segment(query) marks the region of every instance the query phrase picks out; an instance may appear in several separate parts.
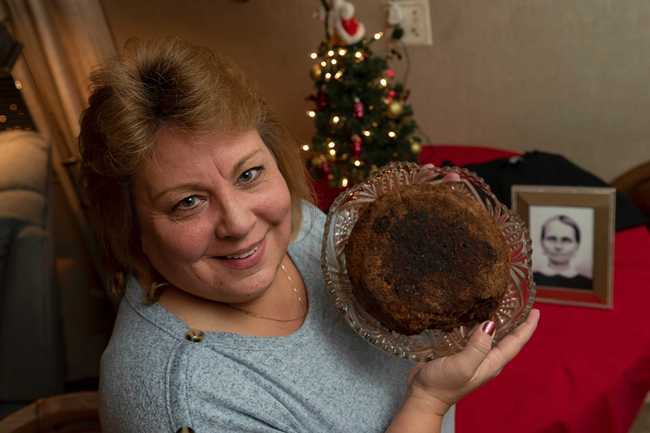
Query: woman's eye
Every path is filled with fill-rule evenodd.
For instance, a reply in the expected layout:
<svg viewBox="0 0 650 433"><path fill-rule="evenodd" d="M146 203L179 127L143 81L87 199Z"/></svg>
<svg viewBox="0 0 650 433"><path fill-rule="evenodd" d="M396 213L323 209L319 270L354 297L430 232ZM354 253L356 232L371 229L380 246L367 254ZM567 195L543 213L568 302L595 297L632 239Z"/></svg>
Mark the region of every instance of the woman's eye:
<svg viewBox="0 0 650 433"><path fill-rule="evenodd" d="M196 195L192 195L185 198L180 201L174 206L174 210L187 210L191 209L195 207L199 204L199 199Z"/></svg>
<svg viewBox="0 0 650 433"><path fill-rule="evenodd" d="M238 182L242 184L248 184L252 182L259 177L264 168L261 166L257 166L259 167L254 167L246 170L238 177Z"/></svg>

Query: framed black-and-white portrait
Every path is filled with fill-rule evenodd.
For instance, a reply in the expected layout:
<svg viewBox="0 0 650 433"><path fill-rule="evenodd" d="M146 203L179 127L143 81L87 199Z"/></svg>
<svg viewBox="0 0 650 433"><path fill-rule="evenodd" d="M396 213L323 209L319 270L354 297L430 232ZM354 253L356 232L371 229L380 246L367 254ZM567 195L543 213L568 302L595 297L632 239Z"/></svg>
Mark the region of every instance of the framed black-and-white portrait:
<svg viewBox="0 0 650 433"><path fill-rule="evenodd" d="M528 225L533 249L532 258L533 278L537 287L537 300L548 302L609 308L613 307L613 269L615 188L567 187L514 185L511 190L513 211L519 214Z"/></svg>

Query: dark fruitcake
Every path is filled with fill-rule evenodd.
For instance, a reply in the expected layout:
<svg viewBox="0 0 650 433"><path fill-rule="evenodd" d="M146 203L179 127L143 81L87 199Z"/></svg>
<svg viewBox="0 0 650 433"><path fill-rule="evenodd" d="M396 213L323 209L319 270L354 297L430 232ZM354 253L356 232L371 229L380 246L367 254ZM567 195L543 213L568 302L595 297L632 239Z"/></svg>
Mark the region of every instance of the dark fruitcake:
<svg viewBox="0 0 650 433"><path fill-rule="evenodd" d="M426 329L450 330L462 325L469 326L488 319L497 307L510 282L510 250L496 222L462 183L446 182L433 185L429 184L410 185L383 195L364 208L347 242L345 253L348 273L354 288L354 296L363 308L386 327L406 335L418 334Z"/></svg>

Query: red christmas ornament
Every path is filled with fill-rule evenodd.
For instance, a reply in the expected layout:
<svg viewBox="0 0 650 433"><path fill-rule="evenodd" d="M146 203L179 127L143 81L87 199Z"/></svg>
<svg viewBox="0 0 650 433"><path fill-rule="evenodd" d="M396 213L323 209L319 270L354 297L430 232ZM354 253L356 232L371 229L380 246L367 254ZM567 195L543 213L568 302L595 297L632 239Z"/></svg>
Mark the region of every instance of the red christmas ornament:
<svg viewBox="0 0 650 433"><path fill-rule="evenodd" d="M386 71L386 77L390 78L394 78L395 76L395 72L392 68L388 68Z"/></svg>
<svg viewBox="0 0 650 433"><path fill-rule="evenodd" d="M355 100L353 108L353 113L355 118L359 119L363 118L364 114L364 108L363 103L358 99L360 98L355 98Z"/></svg>
<svg viewBox="0 0 650 433"><path fill-rule="evenodd" d="M357 158L360 156L362 149L362 141L361 137L357 135L353 135L352 137L353 153L354 157Z"/></svg>
<svg viewBox="0 0 650 433"><path fill-rule="evenodd" d="M322 170L325 175L329 175L331 172L331 168L328 162L323 162L322 166L321 167Z"/></svg>
<svg viewBox="0 0 650 433"><path fill-rule="evenodd" d="M316 103L318 110L322 110L327 107L328 103L327 97L325 93L319 90L316 97Z"/></svg>
<svg viewBox="0 0 650 433"><path fill-rule="evenodd" d="M396 95L396 93L394 90L390 90L387 95L386 102L388 104L390 104L394 99Z"/></svg>

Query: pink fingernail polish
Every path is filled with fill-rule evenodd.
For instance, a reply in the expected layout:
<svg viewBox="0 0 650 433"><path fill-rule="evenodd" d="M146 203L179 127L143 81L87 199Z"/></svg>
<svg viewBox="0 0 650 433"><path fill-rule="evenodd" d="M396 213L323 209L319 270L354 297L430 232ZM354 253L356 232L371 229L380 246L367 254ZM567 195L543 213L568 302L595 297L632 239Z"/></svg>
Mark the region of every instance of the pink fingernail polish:
<svg viewBox="0 0 650 433"><path fill-rule="evenodd" d="M448 182L457 182L461 180L460 176L456 173L452 173L447 173L442 179Z"/></svg>
<svg viewBox="0 0 650 433"><path fill-rule="evenodd" d="M482 329L483 332L491 336L495 334L494 333L496 329L496 325L494 321L488 321L483 324Z"/></svg>

